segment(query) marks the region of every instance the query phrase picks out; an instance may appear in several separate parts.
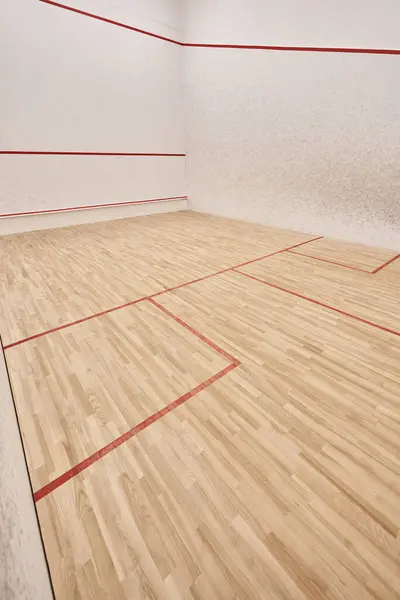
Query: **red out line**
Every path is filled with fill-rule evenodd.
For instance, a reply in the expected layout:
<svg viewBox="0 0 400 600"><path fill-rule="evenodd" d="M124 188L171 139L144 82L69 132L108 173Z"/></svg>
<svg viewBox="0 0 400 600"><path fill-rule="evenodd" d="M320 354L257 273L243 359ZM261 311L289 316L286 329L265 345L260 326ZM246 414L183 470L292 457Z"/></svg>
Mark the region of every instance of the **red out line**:
<svg viewBox="0 0 400 600"><path fill-rule="evenodd" d="M135 157L184 157L187 155L183 153L136 153L114 152L103 152L71 151L45 151L23 150L0 150L0 155L43 155L72 156L108 156Z"/></svg>
<svg viewBox="0 0 400 600"><path fill-rule="evenodd" d="M55 490L109 453L114 450L161 418L169 413L220 379L225 375L237 367L240 363L236 360L235 363L230 364L216 374L186 393L126 432L117 438L52 481L44 486L34 493L34 500L37 502Z"/></svg>
<svg viewBox="0 0 400 600"><path fill-rule="evenodd" d="M0 218L23 216L45 214L59 213L100 208L106 208L120 206L126 206L160 202L187 199L187 195L183 196L178 196L132 201L128 201L112 203L88 205L61 208L57 209L50 209L34 211L0 214Z"/></svg>
<svg viewBox="0 0 400 600"><path fill-rule="evenodd" d="M187 43L163 36L141 29L91 13L84 11L50 0L39 0L42 2L60 8L116 26L158 39L183 47L198 48L221 49L261 50L268 51L312 52L329 53L344 53L367 54L394 55L400 55L400 49L384 49L362 48L322 47L286 46L268 45L223 44L213 43Z"/></svg>
<svg viewBox="0 0 400 600"><path fill-rule="evenodd" d="M295 251L291 251L289 250L290 253L310 258L315 260L324 262L332 264L343 267L362 272L371 274L372 272L368 270L348 265L338 262L314 256L304 253Z"/></svg>
<svg viewBox="0 0 400 600"><path fill-rule="evenodd" d="M297 247L322 238L319 236L288 248L282 249L255 259L213 273L160 291L155 293L117 306L77 320L33 335L16 341L4 346L5 351L6 350L32 340L84 322L86 321L129 306L145 300L150 300L158 296L193 284L229 271L241 266L249 264L286 251L290 248ZM161 308L161 305L160 305L154 301L152 303ZM163 312L168 312L163 306L162 308Z"/></svg>
<svg viewBox="0 0 400 600"><path fill-rule="evenodd" d="M382 265L377 268L373 271L372 270L372 274L375 274L393 262L400 258L400 253L399 253L387 261Z"/></svg>
<svg viewBox="0 0 400 600"><path fill-rule="evenodd" d="M229 44L199 43L183 43L182 45L186 47L202 48L227 49L257 50L278 51L303 52L337 53L373 54L390 55L400 55L400 50L396 49L384 49L362 48L330 47L317 47L295 46L258 45Z"/></svg>
<svg viewBox="0 0 400 600"><path fill-rule="evenodd" d="M171 43L175 45L182 46L182 43L174 39L163 36L138 28L95 14L91 13L56 2L52 0L39 0L40 2L60 8L71 12L97 20L110 24L148 36L162 40Z"/></svg>
<svg viewBox="0 0 400 600"><path fill-rule="evenodd" d="M400 336L400 332L386 327L347 312L332 306L299 293L266 281L255 276L236 269L232 269L234 272L271 287L287 293L294 296L308 301L319 306L323 307L340 314L351 318L397 336Z"/></svg>

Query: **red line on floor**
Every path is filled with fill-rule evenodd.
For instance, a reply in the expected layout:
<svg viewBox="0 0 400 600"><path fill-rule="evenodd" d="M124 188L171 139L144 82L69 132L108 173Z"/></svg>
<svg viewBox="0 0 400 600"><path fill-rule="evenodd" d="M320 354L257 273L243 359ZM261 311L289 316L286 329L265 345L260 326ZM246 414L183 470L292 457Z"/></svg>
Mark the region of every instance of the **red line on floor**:
<svg viewBox="0 0 400 600"><path fill-rule="evenodd" d="M141 298L125 303L86 317L53 328L30 336L4 346L5 351L6 350L24 343L44 336L70 327L107 314L136 304L143 301L149 299L146 297L141 297Z"/></svg>
<svg viewBox="0 0 400 600"><path fill-rule="evenodd" d="M228 365L223 369L174 401L129 430L67 471L35 492L34 497L35 503L49 494L111 452L142 431L149 427L149 426L181 405L237 367L240 363L238 361Z"/></svg>
<svg viewBox="0 0 400 600"><path fill-rule="evenodd" d="M372 274L375 274L393 262L399 258L400 258L400 253L399 253L387 261L385 263L374 270L373 269Z"/></svg>
<svg viewBox="0 0 400 600"><path fill-rule="evenodd" d="M271 287L308 301L319 306L323 307L340 314L351 318L379 329L400 337L400 332L386 327L347 312L304 295L266 281L255 276L232 268L233 272L234 272Z"/></svg>
<svg viewBox="0 0 400 600"><path fill-rule="evenodd" d="M75 151L37 151L15 150L0 150L0 155L31 155L72 156L105 156L110 157L110 156L133 157L184 157L187 155L183 153L136 153L114 152L97 152Z"/></svg>
<svg viewBox="0 0 400 600"><path fill-rule="evenodd" d="M183 46L182 42L141 29L107 18L101 16L96 14L91 13L56 2L52 0L39 0L40 2L75 13L84 16L110 24L148 36L162 40L179 46Z"/></svg>
<svg viewBox="0 0 400 600"><path fill-rule="evenodd" d="M372 272L368 270L348 265L338 262L310 255L309 255L305 253L294 251L288 250L289 253L298 255L310 258L315 260L324 262L332 264L350 269L367 273L371 274Z"/></svg>
<svg viewBox="0 0 400 600"><path fill-rule="evenodd" d="M221 355L232 363L194 388L155 413L114 440L49 483L34 493L34 498L36 502L50 493L93 464L99 460L104 456L167 414L221 378L240 364L240 361L221 348L211 340L193 328L179 317L171 312L159 303L149 298L148 300L155 306Z"/></svg>
<svg viewBox="0 0 400 600"><path fill-rule="evenodd" d="M160 202L184 199L187 199L187 196L175 196L173 197L169 197L132 201L128 201L102 204L77 206L55 209L50 209L34 211L13 213L4 214L0 214L0 218L34 215L58 213L82 210L101 208L105 208L121 206L125 206L143 204Z"/></svg>
<svg viewBox="0 0 400 600"><path fill-rule="evenodd" d="M232 270L237 267L243 266L286 251L291 248L294 248L303 245L321 238L321 236L297 244L274 252L241 264L230 267L196 279L149 295L117 306L77 320L30 336L11 343L4 346L5 350L51 333L82 323L86 321L137 303L142 301L151 299L155 297L207 279Z"/></svg>
<svg viewBox="0 0 400 600"><path fill-rule="evenodd" d="M271 257L289 250L309 243L316 240L324 238L320 236L283 249L273 252L240 264L220 270L211 274L181 284L162 290L151 295L151 298L170 292L207 279L230 271L237 268L262 260L266 258Z"/></svg>
<svg viewBox="0 0 400 600"><path fill-rule="evenodd" d="M224 350L205 336L193 328L187 323L177 316L172 313L162 305L157 302L150 297L149 300L151 303L189 331L216 351L229 361L235 363L238 361L233 356Z"/></svg>

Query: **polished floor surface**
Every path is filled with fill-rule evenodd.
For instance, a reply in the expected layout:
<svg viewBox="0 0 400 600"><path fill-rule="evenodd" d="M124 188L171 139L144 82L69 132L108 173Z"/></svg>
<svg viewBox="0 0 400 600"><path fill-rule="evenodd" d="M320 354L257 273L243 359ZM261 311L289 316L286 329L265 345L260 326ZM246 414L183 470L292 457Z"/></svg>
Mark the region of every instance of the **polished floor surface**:
<svg viewBox="0 0 400 600"><path fill-rule="evenodd" d="M394 600L400 597L400 264L396 252L190 212L182 212L9 236L0 239L0 326L41 527L57 600L71 599L90 600Z"/></svg>

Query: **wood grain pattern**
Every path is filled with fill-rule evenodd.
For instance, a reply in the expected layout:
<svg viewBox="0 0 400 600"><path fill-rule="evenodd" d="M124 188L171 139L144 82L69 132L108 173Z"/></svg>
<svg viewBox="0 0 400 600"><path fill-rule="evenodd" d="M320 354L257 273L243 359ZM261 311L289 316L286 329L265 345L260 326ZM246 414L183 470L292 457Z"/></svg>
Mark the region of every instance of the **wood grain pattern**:
<svg viewBox="0 0 400 600"><path fill-rule="evenodd" d="M399 600L400 589L400 338L254 280L231 270L156 297L159 304L241 362L239 366L38 501L38 509L57 600L362 600ZM38 486L142 417L226 365L229 361L154 305L146 301L7 350L26 446L31 456L31 474ZM398 327L400 296L396 262L374 276L286 253L240 268L242 270L325 299L351 312ZM154 245L149 273L162 264L163 282L179 279L173 257L192 240L191 256L199 255L199 269L226 267L264 253L266 247L278 249L301 240L301 234L276 231L223 219L175 213L171 216L140 219L142 239L155 240L155 229L175 231L175 246ZM95 245L96 231L104 232L104 224L84 228L88 238L81 246ZM180 282L189 281L195 272L178 257ZM115 283L113 269L103 272L104 299ZM219 230L220 241L197 240L197 234ZM141 273L143 257L131 258L131 271ZM65 305L85 306L75 294L64 300ZM244 247L249 240L248 254L239 258L236 248ZM116 262L118 244L108 238ZM138 226L121 223L122 234ZM92 284L88 271L84 296ZM104 252L102 234L96 252ZM263 249L256 247L258 238L263 240ZM18 309L23 313L21 296Z"/></svg>
<svg viewBox="0 0 400 600"><path fill-rule="evenodd" d="M45 600L52 600L53 596L34 505L18 427L0 339L0 491L0 599L5 600L31 600L36 597Z"/></svg>
<svg viewBox="0 0 400 600"><path fill-rule="evenodd" d="M396 255L394 251L352 243L329 239L330 238L323 238L312 242L304 249L294 250L295 254L302 254L329 261L333 261L337 263L368 271L372 271Z"/></svg>
<svg viewBox="0 0 400 600"><path fill-rule="evenodd" d="M248 237L248 225L230 220L228 228L224 219L182 211L176 219L172 213L7 236L0 238L0 317L4 345L29 336L142 297L309 239L309 234L252 225L252 235Z"/></svg>
<svg viewBox="0 0 400 600"><path fill-rule="evenodd" d="M393 277L389 280L385 269L374 276L357 271L351 271L335 265L320 262L308 257L296 255L288 252L240 268L241 272L250 274L264 281L304 295L310 298L330 305L344 311L400 332L400 279ZM381 273L382 277L376 279Z"/></svg>
<svg viewBox="0 0 400 600"><path fill-rule="evenodd" d="M66 329L10 349L7 356L21 426L27 441L27 452L34 492L79 462L225 367L230 362L147 301L78 325L73 329Z"/></svg>

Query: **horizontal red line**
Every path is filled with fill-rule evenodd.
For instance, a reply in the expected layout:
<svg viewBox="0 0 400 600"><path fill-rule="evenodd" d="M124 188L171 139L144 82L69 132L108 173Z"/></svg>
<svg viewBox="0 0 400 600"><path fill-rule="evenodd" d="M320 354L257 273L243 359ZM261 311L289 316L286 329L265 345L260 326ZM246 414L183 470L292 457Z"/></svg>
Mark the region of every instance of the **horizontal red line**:
<svg viewBox="0 0 400 600"><path fill-rule="evenodd" d="M183 153L138 153L116 152L105 152L83 151L47 151L25 150L0 150L0 155L29 155L72 156L108 156L135 157L184 157L187 155Z"/></svg>
<svg viewBox="0 0 400 600"><path fill-rule="evenodd" d="M223 369L174 401L129 430L113 441L99 450L35 492L34 497L35 502L37 502L86 469L106 455L123 444L158 420L172 411L211 385L238 366L240 362L236 361L228 365Z"/></svg>
<svg viewBox="0 0 400 600"><path fill-rule="evenodd" d="M329 47L317 47L295 46L258 45L230 44L198 43L184 43L184 47L204 48L227 49L257 50L278 51L301 52L339 53L373 54L390 55L400 55L400 49L384 49L362 48Z"/></svg>
<svg viewBox="0 0 400 600"><path fill-rule="evenodd" d="M319 306L323 307L340 314L351 318L379 329L395 335L400 337L400 332L394 330L357 316L337 308L299 293L282 287L259 278L253 275L240 271L236 269L232 269L234 272L254 280L263 284L287 293L289 294L308 301Z"/></svg>
<svg viewBox="0 0 400 600"><path fill-rule="evenodd" d="M314 260L320 261L332 264L350 269L367 273L371 274L372 272L368 270L348 265L338 262L310 255L309 255L305 253L294 251L288 251L292 254L294 254L310 258Z"/></svg>
<svg viewBox="0 0 400 600"><path fill-rule="evenodd" d="M40 2L60 8L81 15L88 17L110 24L145 35L165 41L177 45L182 46L182 43L174 39L163 36L138 28L95 14L80 10L76 8L59 3L52 0L39 0Z"/></svg>
<svg viewBox="0 0 400 600"><path fill-rule="evenodd" d="M175 197L170 197L150 199L134 201L129 201L112 203L91 205L86 205L62 208L58 209L51 209L35 211L2 214L0 214L0 218L23 216L45 214L68 212L73 211L100 208L104 208L120 206L125 206L159 202L187 199L187 196L173 196Z"/></svg>
<svg viewBox="0 0 400 600"><path fill-rule="evenodd" d="M400 49L388 49L329 47L297 46L259 45L231 44L205 43L187 43L163 36L141 29L88 12L84 11L50 0L39 0L42 2L78 14L146 35L183 47L199 48L230 49L277 51L304 52L337 53L374 54L387 55L400 55Z"/></svg>
<svg viewBox="0 0 400 600"><path fill-rule="evenodd" d="M399 253L387 261L382 265L377 268L373 271L372 270L372 274L375 274L393 262L400 258L400 253Z"/></svg>
<svg viewBox="0 0 400 600"><path fill-rule="evenodd" d="M82 323L86 321L143 301L152 299L158 296L204 280L232 270L235 268L243 266L286 251L289 249L301 246L321 238L321 236L297 244L274 252L246 262L213 273L160 291L150 295L117 306L86 317L84 317L75 321L52 328L14 342L4 346L5 351L6 350L24 343L75 325ZM162 307L157 302L153 301L153 304ZM163 306L164 312L168 312Z"/></svg>

